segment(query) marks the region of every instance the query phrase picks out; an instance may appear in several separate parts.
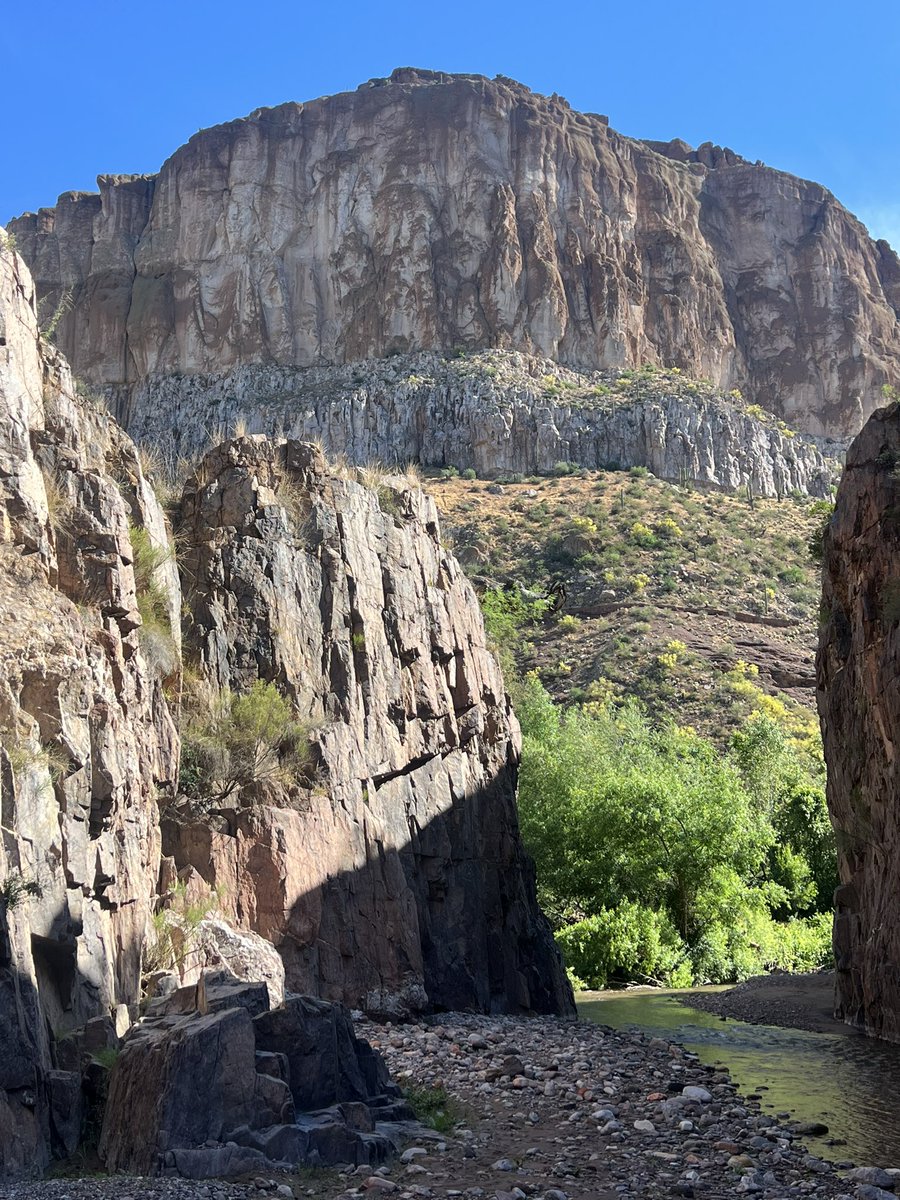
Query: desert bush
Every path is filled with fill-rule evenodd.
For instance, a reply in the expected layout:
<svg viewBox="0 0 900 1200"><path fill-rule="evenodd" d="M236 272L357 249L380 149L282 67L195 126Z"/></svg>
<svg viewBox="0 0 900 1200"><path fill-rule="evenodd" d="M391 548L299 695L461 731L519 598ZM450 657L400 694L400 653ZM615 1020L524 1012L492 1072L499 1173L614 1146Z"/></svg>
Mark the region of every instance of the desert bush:
<svg viewBox="0 0 900 1200"><path fill-rule="evenodd" d="M281 696L273 683L257 680L247 693L239 694L226 690L196 698L186 706L186 718L182 732L182 755L179 776L179 787L183 793L194 799L221 802L243 787L262 780L277 781L287 786L297 783L308 769L311 761L308 726L296 720L290 702Z"/></svg>

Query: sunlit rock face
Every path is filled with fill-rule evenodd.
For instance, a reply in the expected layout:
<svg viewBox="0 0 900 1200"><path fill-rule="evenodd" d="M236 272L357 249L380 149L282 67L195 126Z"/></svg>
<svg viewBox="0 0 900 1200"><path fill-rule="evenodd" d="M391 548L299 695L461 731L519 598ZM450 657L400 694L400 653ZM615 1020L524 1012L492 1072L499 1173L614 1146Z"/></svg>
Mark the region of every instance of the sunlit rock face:
<svg viewBox="0 0 900 1200"><path fill-rule="evenodd" d="M571 993L548 926L536 904L532 867L519 840L515 799L520 737L496 659L486 646L483 620L473 589L441 540L435 504L409 479L330 471L315 445L256 437L233 439L209 453L184 491L179 531L188 607L187 653L213 689L244 689L258 678L276 682L311 728L316 770L301 792L270 780L245 791L237 808L199 821L183 815L165 823L165 848L181 870L191 867L219 889L234 920L276 943L286 965L286 987L393 1016L428 1007L485 1011L571 1011Z"/></svg>
<svg viewBox="0 0 900 1200"><path fill-rule="evenodd" d="M659 362L733 388L812 433L854 433L878 403L882 384L899 382L900 262L887 244L870 240L863 226L823 188L720 149L635 141L611 131L604 117L574 112L562 98L538 96L514 81L404 69L350 93L270 109L198 134L167 161L158 176L102 176L99 195L68 193L56 205L11 223L50 312L69 291L73 305L56 333L77 374L97 384L133 384L162 375L222 372L245 363L307 366L348 362L410 351L486 347L512 348L583 368Z"/></svg>
<svg viewBox="0 0 900 1200"><path fill-rule="evenodd" d="M0 1174L33 1172L54 1152L73 1151L80 1135L80 1072L58 1069L57 1044L75 1029L140 999L141 947L155 896L160 857L158 789L175 780L178 740L163 690L162 672L177 673L180 588L173 562L159 567L156 580L174 620L164 646L142 639L129 527L142 527L151 541L165 545L163 512L144 479L134 447L106 413L76 398L67 364L38 338L33 285L22 258L0 245L0 796L3 829L0 869ZM58 1125L65 1113L74 1128Z"/></svg>
<svg viewBox="0 0 900 1200"><path fill-rule="evenodd" d="M109 401L133 436L168 461L205 451L212 431L243 427L258 433L319 441L330 457L361 465L374 462L474 469L481 478L552 471L559 462L573 462L590 469L645 467L660 478L731 490L749 488L756 496L781 497L794 492L829 497L837 463L828 460L839 448L826 443L827 459L818 445L759 410L749 410L740 400L670 372L638 371L633 379L616 379L617 372L582 374L515 351L491 351L453 359L426 352L331 367L307 368L249 365L216 375L154 377L132 387L110 388Z"/></svg>
<svg viewBox="0 0 900 1200"><path fill-rule="evenodd" d="M837 835L841 883L836 893L834 938L837 974L837 1012L848 1023L862 1026L870 1034L900 1042L900 770L897 765L900 742L900 406L894 404L871 417L851 447L825 546L824 583L818 668L819 702L828 772L828 800Z"/></svg>

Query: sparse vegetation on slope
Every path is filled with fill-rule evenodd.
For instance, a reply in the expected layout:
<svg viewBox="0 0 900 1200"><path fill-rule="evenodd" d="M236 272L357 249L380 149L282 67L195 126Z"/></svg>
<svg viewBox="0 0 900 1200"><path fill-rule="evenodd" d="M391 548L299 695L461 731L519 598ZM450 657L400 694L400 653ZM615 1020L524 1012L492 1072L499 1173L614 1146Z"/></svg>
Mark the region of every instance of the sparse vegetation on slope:
<svg viewBox="0 0 900 1200"><path fill-rule="evenodd" d="M563 702L632 696L641 700L654 718L672 714L718 740L725 737L770 694L789 710L813 721L813 665L819 588L818 567L809 554L809 542L831 506L799 497L779 501L695 490L666 483L638 468L628 472L581 472L502 485L452 478L426 480L443 513L443 525L458 557L482 589L539 598L550 592L555 581L566 591L560 610L528 615L514 653L521 670L535 669L553 696Z"/></svg>

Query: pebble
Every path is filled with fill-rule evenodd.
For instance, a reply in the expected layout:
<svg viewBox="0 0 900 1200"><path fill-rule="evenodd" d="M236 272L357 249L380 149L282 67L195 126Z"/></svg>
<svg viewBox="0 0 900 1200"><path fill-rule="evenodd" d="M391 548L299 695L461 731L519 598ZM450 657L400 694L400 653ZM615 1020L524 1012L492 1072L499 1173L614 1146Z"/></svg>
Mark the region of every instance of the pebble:
<svg viewBox="0 0 900 1200"><path fill-rule="evenodd" d="M729 1200L748 1194L766 1200L840 1200L896 1200L897 1176L887 1172L843 1180L828 1163L808 1154L797 1126L761 1112L758 1104L739 1094L725 1071L702 1064L696 1056L662 1038L566 1019L441 1014L440 1020L378 1025L358 1016L357 1032L382 1052L399 1086L443 1087L459 1104L459 1123L441 1136L412 1126L401 1158L379 1167L346 1168L346 1173L292 1174L247 1184L160 1179L91 1178L16 1184L0 1193L2 1200L190 1200L252 1200L256 1197L350 1200L381 1195L403 1200L688 1200Z"/></svg>

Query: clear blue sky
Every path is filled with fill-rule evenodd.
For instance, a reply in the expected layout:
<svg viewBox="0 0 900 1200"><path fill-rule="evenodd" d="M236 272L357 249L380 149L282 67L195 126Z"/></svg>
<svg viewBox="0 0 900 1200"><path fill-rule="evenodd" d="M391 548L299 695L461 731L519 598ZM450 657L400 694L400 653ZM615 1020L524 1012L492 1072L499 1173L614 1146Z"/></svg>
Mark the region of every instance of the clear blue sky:
<svg viewBox="0 0 900 1200"><path fill-rule="evenodd" d="M720 142L744 155L822 182L865 221L873 234L900 243L900 5L890 1L751 0L747 3L571 2L464 0L440 4L396 0L242 3L202 0L81 0L46 0L41 5L9 4L0 23L4 114L0 185L0 221L54 201L66 189L94 189L98 172L152 172L196 130L243 115L257 107L347 90L402 65L513 76L537 91L562 94L576 108L607 113L614 128L634 136Z"/></svg>

